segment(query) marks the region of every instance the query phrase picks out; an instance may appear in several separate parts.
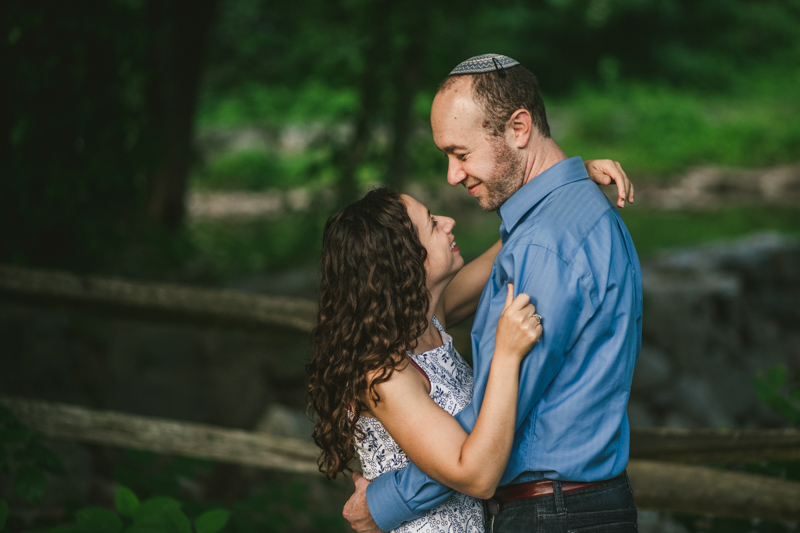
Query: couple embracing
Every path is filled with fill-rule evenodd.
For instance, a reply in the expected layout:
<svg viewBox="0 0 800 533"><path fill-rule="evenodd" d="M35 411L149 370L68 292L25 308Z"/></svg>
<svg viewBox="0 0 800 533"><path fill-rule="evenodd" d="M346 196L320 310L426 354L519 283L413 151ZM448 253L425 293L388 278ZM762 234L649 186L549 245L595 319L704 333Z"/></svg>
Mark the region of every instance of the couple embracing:
<svg viewBox="0 0 800 533"><path fill-rule="evenodd" d="M625 470L629 452L629 428L626 410L634 366L640 351L642 307L641 272L632 240L616 209L595 184L617 182L620 208L633 199L632 186L617 163L568 158L551 137L535 76L509 57L490 54L469 59L456 67L439 87L430 113L435 144L448 158L448 183L463 185L485 210L499 211L501 240L466 266L453 236L454 220L432 214L417 200L382 188L330 217L324 231L319 314L309 369L311 403L318 416L313 437L322 450L321 469L330 478L345 470L357 451L364 474L354 473L356 491L345 506L344 516L358 532L565 532L636 531L636 510ZM473 315L473 370L461 359L445 329Z"/></svg>

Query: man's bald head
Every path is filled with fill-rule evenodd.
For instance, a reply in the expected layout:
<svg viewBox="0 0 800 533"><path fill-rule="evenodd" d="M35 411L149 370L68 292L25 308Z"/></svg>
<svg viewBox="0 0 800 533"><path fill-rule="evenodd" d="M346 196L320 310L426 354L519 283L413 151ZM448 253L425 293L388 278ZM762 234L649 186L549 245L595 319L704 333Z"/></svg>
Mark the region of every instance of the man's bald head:
<svg viewBox="0 0 800 533"><path fill-rule="evenodd" d="M547 139L551 136L543 102L536 77L521 65L504 69L504 77L497 71L474 74L461 74L449 76L442 81L437 90L437 94L447 91L463 83L469 83L474 101L483 109L488 131L495 136L503 135L508 121L514 112L520 109L525 109L530 113L533 124L540 134Z"/></svg>

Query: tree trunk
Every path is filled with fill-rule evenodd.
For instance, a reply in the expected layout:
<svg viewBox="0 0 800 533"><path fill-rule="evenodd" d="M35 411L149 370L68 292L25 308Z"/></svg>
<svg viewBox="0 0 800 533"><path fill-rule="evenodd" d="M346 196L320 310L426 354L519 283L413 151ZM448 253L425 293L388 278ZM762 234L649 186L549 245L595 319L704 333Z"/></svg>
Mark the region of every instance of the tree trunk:
<svg viewBox="0 0 800 533"><path fill-rule="evenodd" d="M340 206L358 200L359 194L357 172L368 150L373 124L377 119L380 108L380 99L382 86L381 79L387 59L388 22L387 11L390 7L388 2L383 0L372 2L369 13L361 15L361 29L368 37L364 47L364 66L359 85L359 96L360 106L355 118L353 136L343 152L341 171L337 189Z"/></svg>
<svg viewBox="0 0 800 533"><path fill-rule="evenodd" d="M355 121L353 137L345 150L344 159L338 185L338 201L342 206L358 199L359 193L357 178L357 171L368 149L371 130L371 123L374 119L378 109L378 95L380 87L378 78L374 71L368 68L362 78L360 97L361 104Z"/></svg>
<svg viewBox="0 0 800 533"><path fill-rule="evenodd" d="M392 152L389 166L384 180L386 184L396 190L400 190L404 183L408 169L408 145L413 129L412 106L421 82L421 60L424 48L424 28L421 22L410 35L409 39L402 52L402 58L400 67L396 72L394 84L397 92L394 107L392 128L393 132Z"/></svg>
<svg viewBox="0 0 800 533"><path fill-rule="evenodd" d="M163 144L160 163L151 176L148 204L148 211L151 217L166 228L174 231L181 225L185 212L185 193L191 158L191 148L194 118L203 68L205 51L211 25L215 17L218 0L150 0L147 5L149 22L155 33L151 46L151 58L153 78L148 89L148 105L158 138Z"/></svg>

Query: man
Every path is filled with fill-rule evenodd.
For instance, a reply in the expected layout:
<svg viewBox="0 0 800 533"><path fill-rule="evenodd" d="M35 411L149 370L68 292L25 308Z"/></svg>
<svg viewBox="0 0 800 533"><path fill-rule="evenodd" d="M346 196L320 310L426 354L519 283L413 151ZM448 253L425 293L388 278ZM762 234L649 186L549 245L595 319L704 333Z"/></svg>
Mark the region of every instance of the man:
<svg viewBox="0 0 800 533"><path fill-rule="evenodd" d="M516 531L571 531L604 524L616 531L636 531L636 511L625 470L628 461L629 431L626 409L634 366L640 352L642 303L640 266L631 238L616 210L589 178L580 157L568 158L551 137L536 78L511 58L491 54L472 58L457 66L439 88L430 113L435 144L448 156L448 183L463 185L485 210L499 210L503 245L482 295L472 331L475 382L473 403L456 416L468 432L473 427L484 396L495 339L495 332L509 282L530 296L546 327L540 341L522 363L515 438L510 460L494 497L487 502L487 526L498 533ZM355 473L356 491L343 513L357 531L388 531L442 503L452 492L411 465L404 469L384 474L369 484Z"/></svg>

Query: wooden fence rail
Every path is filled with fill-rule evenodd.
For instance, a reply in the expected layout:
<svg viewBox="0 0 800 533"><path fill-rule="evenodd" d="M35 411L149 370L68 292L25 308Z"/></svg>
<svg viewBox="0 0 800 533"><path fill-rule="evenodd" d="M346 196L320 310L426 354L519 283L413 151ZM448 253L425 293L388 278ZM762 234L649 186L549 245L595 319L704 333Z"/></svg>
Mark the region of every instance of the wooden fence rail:
<svg viewBox="0 0 800 533"><path fill-rule="evenodd" d="M302 299L264 296L229 290L202 289L171 284L137 282L92 276L79 276L70 273L0 266L0 299L28 304L62 307L113 316L240 328L257 328L267 326L289 327L302 332L310 332L314 324L317 307L316 303Z"/></svg>
<svg viewBox="0 0 800 533"><path fill-rule="evenodd" d="M158 453L189 456L224 462L299 473L319 473L316 460L319 455L319 449L309 441L266 434L156 418L131 415L112 411L101 411L51 402L26 400L9 397L0 397L0 401L28 428L48 438L70 440L151 451Z"/></svg>
<svg viewBox="0 0 800 533"><path fill-rule="evenodd" d="M630 457L640 459L661 460L685 463L734 463L757 462L766 460L781 461L800 460L800 429L740 429L734 430L655 428L632 429L631 438Z"/></svg>
<svg viewBox="0 0 800 533"><path fill-rule="evenodd" d="M306 441L271 435L106 411L98 411L55 403L3 397L0 401L27 426L47 437L142 449L160 453L184 455L231 463L317 475L318 448ZM729 517L800 521L800 483L767 477L666 462L637 459L632 456L628 469L638 508L688 513L698 513ZM668 443L678 442L682 438L702 440L703 431L683 430L672 436L672 430L656 430L662 432ZM709 440L731 448L731 435L712 431ZM760 440L762 444L769 442L769 437ZM778 439L784 442L786 435L779 435Z"/></svg>
<svg viewBox="0 0 800 533"><path fill-rule="evenodd" d="M649 510L696 514L709 514L722 517L749 519L758 518L767 520L800 521L800 483L776 478L715 469L692 465L683 465L661 461L651 461L631 459L627 468L637 508Z"/></svg>

